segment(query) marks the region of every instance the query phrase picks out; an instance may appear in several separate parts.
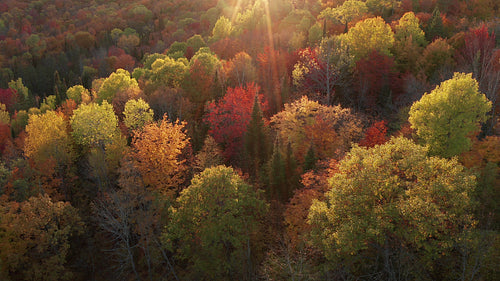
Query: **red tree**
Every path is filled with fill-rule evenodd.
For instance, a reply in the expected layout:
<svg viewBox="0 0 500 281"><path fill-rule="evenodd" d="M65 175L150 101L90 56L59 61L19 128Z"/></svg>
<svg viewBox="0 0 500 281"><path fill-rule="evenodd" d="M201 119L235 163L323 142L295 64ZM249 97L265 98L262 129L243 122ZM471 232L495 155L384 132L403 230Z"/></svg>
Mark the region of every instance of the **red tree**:
<svg viewBox="0 0 500 281"><path fill-rule="evenodd" d="M12 106L14 105L16 97L15 96L15 91L9 88L7 89L0 89L0 103L6 105L7 110L10 111L12 110Z"/></svg>
<svg viewBox="0 0 500 281"><path fill-rule="evenodd" d="M260 91L259 87L252 82L245 87L228 88L227 93L222 99L217 102L211 102L208 106L209 113L205 116L204 121L210 125L209 133L213 136L215 140L223 146L223 153L227 161L233 161L238 151L242 151L244 133L245 133L249 122L251 118L252 109L255 95ZM267 105L263 101L262 95L259 95L259 103L264 111Z"/></svg>
<svg viewBox="0 0 500 281"><path fill-rule="evenodd" d="M384 144L388 139L387 138L387 123L384 119L383 121L379 121L374 123L367 129L365 133L365 137L361 140L359 144L362 146L369 147L373 147L376 145Z"/></svg>
<svg viewBox="0 0 500 281"><path fill-rule="evenodd" d="M465 44L459 55L459 59L464 71L473 73L473 77L478 81L480 91L484 93L493 104L493 110L492 115L495 116L496 109L498 105L498 99L500 88L500 51L495 50L496 37L494 33L489 34L485 24L480 27L471 30L465 34ZM495 124L495 118L493 118L489 128L491 131Z"/></svg>
<svg viewBox="0 0 500 281"><path fill-rule="evenodd" d="M356 63L356 71L358 78L358 95L357 105L369 109L374 109L378 102L384 102L388 101L383 98L395 97L400 92L397 86L400 84L398 76L394 66L394 59L386 55L373 51L367 58L363 58Z"/></svg>

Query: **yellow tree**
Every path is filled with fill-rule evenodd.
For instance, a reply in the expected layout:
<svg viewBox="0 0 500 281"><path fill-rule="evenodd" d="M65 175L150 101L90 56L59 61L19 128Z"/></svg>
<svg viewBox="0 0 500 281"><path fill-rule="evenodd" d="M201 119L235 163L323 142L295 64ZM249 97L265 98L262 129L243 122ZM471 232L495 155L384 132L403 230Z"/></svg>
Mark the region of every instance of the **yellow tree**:
<svg viewBox="0 0 500 281"><path fill-rule="evenodd" d="M348 109L343 108L339 106L325 106L315 101L311 101L306 96L290 104L286 104L284 110L271 117L271 126L276 132L280 143L285 145L289 143L297 160L302 164L307 151L311 145L316 154L322 159L341 155L350 148L351 142L356 141L361 137L362 129L360 119Z"/></svg>
<svg viewBox="0 0 500 281"><path fill-rule="evenodd" d="M152 123L145 126L142 131L136 131L132 143L133 149L132 156L134 159L136 167L142 176L144 182L150 189L157 190L168 197L172 197L177 193L179 185L183 182L186 169L185 160L180 159L184 149L189 143L189 139L184 132L185 122L173 123L169 121L166 115L159 123Z"/></svg>
<svg viewBox="0 0 500 281"><path fill-rule="evenodd" d="M95 103L85 104L81 104L73 113L70 122L72 129L72 134L77 144L93 147L104 147L112 142L117 133L118 124L118 120L111 105L105 101L100 105Z"/></svg>
<svg viewBox="0 0 500 281"><path fill-rule="evenodd" d="M27 157L33 159L36 163L42 164L50 158L52 158L62 163L67 163L71 158L71 141L67 129L67 123L62 114L59 114L54 111L48 111L40 115L34 114L29 116L28 123L25 130L27 134L24 144L24 152Z"/></svg>
<svg viewBox="0 0 500 281"><path fill-rule="evenodd" d="M29 158L35 170L41 173L42 177L48 179L42 184L39 180L45 190L54 198L61 195L68 199L70 195L70 189L71 185L67 181L72 177L69 173L75 156L71 143L71 139L67 130L68 126L67 122L62 113L58 113L54 111L48 111L43 114L38 115L36 114L30 115L26 129L26 137L24 143L24 150L25 156ZM60 190L52 190L53 187Z"/></svg>
<svg viewBox="0 0 500 281"><path fill-rule="evenodd" d="M390 26L380 17L375 18L369 18L359 22L345 34L341 35L344 42L348 45L350 53L354 56L354 62L366 57L375 50L382 54L391 55L389 50L393 45L395 41L393 32Z"/></svg>

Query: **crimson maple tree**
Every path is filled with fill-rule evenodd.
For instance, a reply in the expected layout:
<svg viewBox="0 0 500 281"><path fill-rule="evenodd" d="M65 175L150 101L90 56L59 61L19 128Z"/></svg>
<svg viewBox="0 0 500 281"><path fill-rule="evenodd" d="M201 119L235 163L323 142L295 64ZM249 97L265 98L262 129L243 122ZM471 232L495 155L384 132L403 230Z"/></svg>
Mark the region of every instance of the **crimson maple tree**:
<svg viewBox="0 0 500 281"><path fill-rule="evenodd" d="M223 153L228 161L234 160L238 151L241 151L243 143L243 138L250 120L253 106L254 98L259 92L260 88L255 83L249 83L244 87L228 88L227 93L222 99L216 102L211 102L208 106L208 113L204 119L210 126L209 134L213 136L215 140L223 146ZM259 95L259 101L261 108L265 110L267 103L263 101L262 95Z"/></svg>

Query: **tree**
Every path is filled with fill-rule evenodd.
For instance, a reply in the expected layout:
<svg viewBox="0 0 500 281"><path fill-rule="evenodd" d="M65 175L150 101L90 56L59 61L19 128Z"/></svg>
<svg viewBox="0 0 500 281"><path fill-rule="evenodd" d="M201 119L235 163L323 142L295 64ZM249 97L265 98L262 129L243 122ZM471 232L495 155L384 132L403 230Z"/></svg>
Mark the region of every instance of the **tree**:
<svg viewBox="0 0 500 281"><path fill-rule="evenodd" d="M420 22L413 12L407 12L399 19L398 23L395 27L395 41L403 42L409 39L414 43L422 47L426 45L425 33L420 27Z"/></svg>
<svg viewBox="0 0 500 281"><path fill-rule="evenodd" d="M394 34L390 26L380 17L371 18L358 22L354 27L350 29L348 33L342 36L342 40L349 46L349 51L354 57L354 62L368 56L371 52L375 50L382 54L391 55L389 50L393 45L395 40L394 38Z"/></svg>
<svg viewBox="0 0 500 281"><path fill-rule="evenodd" d="M393 97L398 95L399 91L398 87L400 83L397 71L395 69L394 64L394 60L392 57L374 51L366 57L356 62L355 70L358 89L357 106L366 110L367 111L377 111L377 109L386 109L387 105L392 103Z"/></svg>
<svg viewBox="0 0 500 281"><path fill-rule="evenodd" d="M428 41L432 41L438 37L444 38L446 36L440 11L439 10L438 6L436 6L428 23L425 32L426 37Z"/></svg>
<svg viewBox="0 0 500 281"><path fill-rule="evenodd" d="M315 152L319 159L323 159L329 157L340 156L350 148L351 142L357 141L361 134L361 122L359 118L348 109L345 109L339 106L324 106L315 101L311 101L304 96L301 99L289 104L285 104L285 109L271 117L271 126L276 132L280 144L286 144L290 143L294 156L301 167L304 162L304 156L311 145L313 145Z"/></svg>
<svg viewBox="0 0 500 281"><path fill-rule="evenodd" d="M255 94L251 117L244 135L244 146L250 173L255 177L259 175L260 168L268 159L270 152L270 145L268 128L265 124L261 109L261 106L259 101L259 97Z"/></svg>
<svg viewBox="0 0 500 281"><path fill-rule="evenodd" d="M453 58L454 50L452 46L446 42L446 40L439 38L437 38L424 49L422 56L417 66L423 74L425 74L429 81L443 81L445 76L449 73L450 69L454 66L455 62Z"/></svg>
<svg viewBox="0 0 500 281"><path fill-rule="evenodd" d="M154 113L150 108L148 103L141 99L136 100L130 100L125 104L124 117L125 115L124 122L125 126L131 131L143 128L147 124L152 122Z"/></svg>
<svg viewBox="0 0 500 281"><path fill-rule="evenodd" d="M320 94L322 103L329 105L333 104L335 89L342 84L344 79L348 73L352 58L346 49L342 47L340 39L336 37L323 39L319 47L314 49L305 49L299 52L299 59L295 65L292 73L294 84L312 94Z"/></svg>
<svg viewBox="0 0 500 281"><path fill-rule="evenodd" d="M262 100L262 96L258 94L260 88L256 85L252 83L244 87L228 88L226 95L222 99L217 102L212 102L207 106L209 112L205 118L205 122L209 124L210 128L209 132L218 143L222 145L224 154L227 160L235 160L235 156L243 149L244 135L251 118L253 101L257 95L261 107L265 107L265 104Z"/></svg>
<svg viewBox="0 0 500 281"><path fill-rule="evenodd" d="M0 124L10 124L11 118L10 120L10 115L5 104L0 103Z"/></svg>
<svg viewBox="0 0 500 281"><path fill-rule="evenodd" d="M113 110L112 106L105 101L103 101L101 105L95 103L85 104L81 104L78 109L74 110L73 115L70 120L71 128L73 129L72 134L77 144L85 146L96 147L101 147L103 150L106 145L111 144L114 138L118 133L118 120Z"/></svg>
<svg viewBox="0 0 500 281"><path fill-rule="evenodd" d="M208 135L205 140L202 149L196 154L193 166L194 172L201 172L206 169L221 165L224 163L224 159L222 151L218 144L212 136Z"/></svg>
<svg viewBox="0 0 500 281"><path fill-rule="evenodd" d="M97 97L96 101L101 104L105 100L110 103L117 92L125 90L129 88L139 88L137 82L133 77L132 79L128 71L122 69L118 69L103 81L97 92Z"/></svg>
<svg viewBox="0 0 500 281"><path fill-rule="evenodd" d="M49 181L54 181L58 190L53 190L47 189L44 191L48 193L54 198L61 196L67 200L71 198L71 185L69 182L72 177L71 169L75 156L71 142L71 138L68 132L68 123L62 114L52 111L48 111L40 115L35 114L30 116L26 129L26 137L24 143L24 155L30 159L35 170L47 177Z"/></svg>
<svg viewBox="0 0 500 281"><path fill-rule="evenodd" d="M233 30L232 24L230 20L223 16L221 16L216 22L212 31L212 37L210 38L210 42L215 42L221 39L222 39L226 38L230 36Z"/></svg>
<svg viewBox="0 0 500 281"><path fill-rule="evenodd" d="M48 111L40 115L30 115L26 130L27 135L25 141L24 151L26 156L35 160L38 164L42 164L51 158L55 159L59 162L69 164L71 157L71 141L67 129L67 123L63 116L53 111Z"/></svg>
<svg viewBox="0 0 500 281"><path fill-rule="evenodd" d="M410 115L409 120L412 126L416 131L418 136L429 146L429 152L433 155L439 155L445 157L452 157L470 149L471 142L468 136L480 129L479 125L487 119L486 114L491 108L491 103L478 89L478 84L476 80L472 78L472 74L455 73L453 78L443 82L427 95L427 93L418 101L413 104L410 110Z"/></svg>
<svg viewBox="0 0 500 281"><path fill-rule="evenodd" d="M257 75L256 70L252 63L252 59L247 53L243 52L239 52L230 60L226 63L225 68L225 76L226 74L228 84L233 87L242 87L247 84L255 82Z"/></svg>
<svg viewBox="0 0 500 281"><path fill-rule="evenodd" d="M368 8L364 2L356 0L347 0L341 5L334 8L326 8L320 13L319 18L322 19L322 18L338 22L346 26L346 32L348 23L357 18L361 17L368 12Z"/></svg>
<svg viewBox="0 0 500 281"><path fill-rule="evenodd" d="M165 115L159 123L152 123L144 126L142 131L136 131L133 138L132 143L133 150L131 155L135 161L134 164L141 174L144 182L149 189L153 190L165 195L170 198L174 198L178 191L181 183L184 181L184 175L186 171L185 159L181 159L182 152L189 145L189 139L184 132L185 122L177 123L171 123Z"/></svg>
<svg viewBox="0 0 500 281"><path fill-rule="evenodd" d="M171 221L167 226L164 242L169 250L176 250L179 258L186 261L187 269L189 279L232 280L249 280L256 262L254 253L256 240L261 226L259 220L266 214L267 208L265 203L260 197L260 192L244 182L233 169L223 166L209 168L194 177L190 186L182 191L180 196L176 201L177 207L170 210Z"/></svg>
<svg viewBox="0 0 500 281"><path fill-rule="evenodd" d="M381 121L375 122L366 130L365 135L365 137L358 143L362 146L369 147L374 147L375 145L379 145L383 144L388 140L387 135L387 121L383 120Z"/></svg>
<svg viewBox="0 0 500 281"><path fill-rule="evenodd" d="M321 249L328 260L358 276L371 272L386 280L397 280L395 276L407 276L411 279L431 273L437 274L430 279L441 279L442 273L434 266L442 256L450 255L454 245L467 230L474 228L475 222L472 213L475 202L471 196L476 184L476 178L455 159L450 160L427 156L427 149L401 137L391 139L388 143L367 149L355 146L339 164L339 172L329 179L330 190L326 193L326 201L314 201L309 212L313 243Z"/></svg>
<svg viewBox="0 0 500 281"><path fill-rule="evenodd" d="M485 25L482 25L480 28L468 30L470 31L465 34L465 44L459 53L458 60L462 68L468 72L472 72L473 76L479 83L479 90L485 94L488 99L492 102L492 109L491 116L495 116L497 107L500 87L500 51L495 49L496 37L494 33L489 33ZM492 118L491 126L488 127L490 132L496 123L496 119Z"/></svg>
<svg viewBox="0 0 500 281"><path fill-rule="evenodd" d="M71 87L67 90L66 94L68 98L73 100L77 103L79 103L82 101L82 97L85 95L90 96L90 94L88 90L86 89L81 85L76 85Z"/></svg>
<svg viewBox="0 0 500 281"><path fill-rule="evenodd" d="M159 58L154 61L151 65L151 74L150 78L153 83L160 85L174 88L178 88L181 84L188 69L187 62L186 60L181 58L176 60L170 57L166 57L163 59Z"/></svg>
<svg viewBox="0 0 500 281"><path fill-rule="evenodd" d="M0 277L5 280L72 280L74 276L67 259L72 251L70 242L72 238L83 233L84 225L76 209L66 202L53 202L48 195L41 195L36 197L32 197L28 200L21 203L11 202L0 204L0 211L2 215L0 221L0 259L2 263L0 267Z"/></svg>

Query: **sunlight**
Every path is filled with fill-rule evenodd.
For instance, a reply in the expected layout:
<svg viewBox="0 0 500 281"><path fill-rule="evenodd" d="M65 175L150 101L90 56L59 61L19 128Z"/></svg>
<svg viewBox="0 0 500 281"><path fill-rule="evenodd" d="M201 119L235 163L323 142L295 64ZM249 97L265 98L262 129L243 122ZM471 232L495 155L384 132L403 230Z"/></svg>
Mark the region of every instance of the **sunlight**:
<svg viewBox="0 0 500 281"><path fill-rule="evenodd" d="M264 6L265 12L266 22L266 26L268 35L269 47L270 57L269 57L271 65L271 70L272 80L275 84L279 82L277 68L275 53L274 45L274 41L272 29L272 21L269 6L269 0L262 0Z"/></svg>
<svg viewBox="0 0 500 281"><path fill-rule="evenodd" d="M242 0L237 0L237 2L233 9L233 12L231 18L231 24L234 24L238 14L241 8L241 4Z"/></svg>

